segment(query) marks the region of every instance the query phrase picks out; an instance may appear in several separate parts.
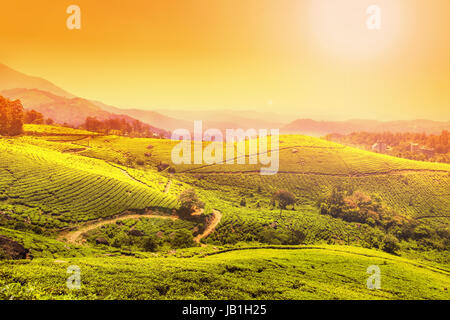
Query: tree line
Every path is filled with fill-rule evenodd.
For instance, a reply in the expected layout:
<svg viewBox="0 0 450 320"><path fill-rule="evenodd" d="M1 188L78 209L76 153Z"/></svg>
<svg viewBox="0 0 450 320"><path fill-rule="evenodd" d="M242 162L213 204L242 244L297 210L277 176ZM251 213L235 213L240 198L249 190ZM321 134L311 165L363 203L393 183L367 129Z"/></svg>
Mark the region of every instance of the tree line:
<svg viewBox="0 0 450 320"><path fill-rule="evenodd" d="M399 133L385 132L381 133L365 132L354 132L346 135L338 134L327 134L324 139L344 144L368 149L374 144L381 141L390 147L389 154L399 157L416 160L444 162L450 162L450 134L446 129L439 134L413 133L409 132ZM432 153L423 153L411 150L411 143L415 143L421 148L432 150Z"/></svg>
<svg viewBox="0 0 450 320"><path fill-rule="evenodd" d="M107 134L115 134L132 136L145 137L160 137L160 135L156 133L153 127L138 120L127 121L125 118L112 118L103 120L99 120L94 117L87 117L83 125L80 127L89 131L97 132Z"/></svg>

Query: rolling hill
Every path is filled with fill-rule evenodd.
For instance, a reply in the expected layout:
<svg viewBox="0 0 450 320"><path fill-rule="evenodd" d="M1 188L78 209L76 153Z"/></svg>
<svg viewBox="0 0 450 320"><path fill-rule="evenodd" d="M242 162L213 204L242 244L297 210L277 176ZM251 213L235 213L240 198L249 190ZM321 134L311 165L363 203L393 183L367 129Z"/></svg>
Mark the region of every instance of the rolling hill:
<svg viewBox="0 0 450 320"><path fill-rule="evenodd" d="M399 299L403 300L420 299L448 299L449 272L412 260L397 257L372 250L339 246L315 246L311 247L256 249L218 253L205 257L200 250L190 251L191 257L178 257L172 255L142 258L126 257L89 257L67 258L56 260L51 258L37 259L28 263L6 262L0 265L0 273L5 276L0 279L0 287L9 284L0 294L0 298L7 299L12 295L21 299L146 299L154 300L165 299L185 299L254 300L258 299L277 300L300 299L304 300L329 299ZM69 290L66 286L67 268L70 264L81 267L83 285L80 290ZM368 290L366 286L368 275L366 271L369 265L379 265L382 276L382 290Z"/></svg>
<svg viewBox="0 0 450 320"><path fill-rule="evenodd" d="M138 163L145 164L142 169L151 168L155 170L160 163L167 163L174 169L176 178L187 183L192 184L206 190L225 190L235 204L244 196L253 206L259 201L268 202L272 193L278 189L287 189L297 196L302 204L314 206L317 198L327 193L333 188L340 185L353 185L355 189L359 189L370 194L377 194L391 207L403 214L417 218L432 219L424 217L450 217L450 165L409 160L370 152L311 137L295 135L284 135L280 137L279 157L280 161L278 174L271 176L260 176L260 164L251 164L233 165L223 164L201 165L174 165L171 160L171 150L179 142L167 140L102 136L92 138L88 147L78 154L120 164L128 164L139 167ZM60 143L46 143L46 148L60 148ZM209 144L204 141L204 148Z"/></svg>
<svg viewBox="0 0 450 320"><path fill-rule="evenodd" d="M77 222L112 216L122 213L127 210L142 210L146 208L158 208L162 210L168 210L177 205L174 197L163 193L164 186L167 181L162 177L156 176L152 184L144 184L128 175L125 170L104 161L75 155L79 150L72 152L60 152L37 146L26 142L0 139L0 148L2 155L0 162L0 205L4 208L20 208L13 217L23 221L28 219L29 223L44 226L51 229L64 227Z"/></svg>
<svg viewBox="0 0 450 320"><path fill-rule="evenodd" d="M33 261L0 261L0 286L8 285L0 297L36 298L123 299L414 299L447 299L449 280L447 248L414 251L415 243L405 242L398 256L380 252L385 234L372 225L348 222L320 213L314 202L337 186L350 185L369 194L376 194L390 207L418 222L421 227L436 233L448 229L450 213L450 165L420 162L366 152L315 138L296 135L280 136L280 173L273 176L260 176L257 165L174 165L170 160L170 151L177 142L163 139L135 138L93 135L88 143L85 131L54 129L50 126L27 126L42 135L0 139L0 234L20 243L34 255ZM135 246L146 238L130 235L139 231L137 225L143 226L172 243L176 228L200 229L203 225L183 220L177 225L163 222L171 219L142 220L142 213L149 211L168 217L178 205L175 196L187 188L194 188L205 204L204 218L214 211L221 213L218 224L207 237L201 240L202 246L145 252ZM295 194L298 204L282 212L270 206L271 195L278 189L287 189ZM66 288L66 267L78 264L83 270L83 287L75 293ZM366 286L368 265L378 265L382 272L382 290L368 290ZM75 244L65 239L65 231L78 227L80 242ZM160 163L167 163L175 169L175 173L156 172ZM127 212L134 213L127 219L108 219ZM292 235L301 235L301 245L290 243ZM98 234L111 236L111 242L96 238Z"/></svg>

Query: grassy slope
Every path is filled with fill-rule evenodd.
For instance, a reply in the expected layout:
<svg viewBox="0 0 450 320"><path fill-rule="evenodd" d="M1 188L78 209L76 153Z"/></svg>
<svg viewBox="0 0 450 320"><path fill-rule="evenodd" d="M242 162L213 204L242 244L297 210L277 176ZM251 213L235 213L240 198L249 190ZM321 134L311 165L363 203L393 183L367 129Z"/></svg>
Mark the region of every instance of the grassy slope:
<svg viewBox="0 0 450 320"><path fill-rule="evenodd" d="M371 250L345 247L343 252L316 250L251 250L244 252L229 252L205 258L154 258L148 259L100 257L69 258L65 264L56 264L50 259L37 259L30 262L1 262L0 267L0 284L19 282L18 292L30 285L36 289L28 295L41 294L45 297L107 298L250 298L298 299L307 298L398 298L402 299L423 298L448 299L449 275L413 265L418 263ZM366 191L379 193L385 201L397 209L416 217L425 216L449 216L449 165L418 162L369 153L313 138L298 136L285 136L281 138L280 170L288 173L265 177L253 173L259 167L250 165L239 166L219 165L197 169L185 175L177 174L184 182L198 186L203 199L207 201L207 210L216 207L222 211L223 221L211 238L226 235L237 225L241 224L243 235L246 229L277 220L278 212L264 208L259 209L239 208L235 204L245 196L252 208L257 200L265 201L274 189L285 188L295 192L303 204L294 211L284 212L285 224L298 223L319 234L328 233L356 236L359 231L353 226L329 217L319 216L312 205L317 197L336 185L351 183ZM159 205L170 209L174 204L172 196L161 194L168 179L155 173L153 167L161 161L170 163L170 151L175 142L155 139L133 139L109 136L92 138L89 147L85 141L63 142L42 138L25 137L13 140L0 139L0 190L3 203L21 204L38 208L31 213L23 210L33 223L60 226L79 221L115 214L127 209L155 205L154 194L160 199ZM83 290L69 293L65 285L66 269L69 264L79 265L83 271ZM365 288L366 269L369 264L379 264L382 270L382 291L370 291ZM61 242L51 240L41 249L52 248L54 257L79 256L72 249L65 253ZM146 164L135 169L109 165L105 161L83 157L81 155L125 164L130 161L144 160ZM30 243L35 239L15 231L0 230L1 234L14 232L13 237ZM173 180L170 194L174 195L187 185ZM75 154L59 152L73 150L74 145L84 147ZM130 178L130 175L146 183L149 187ZM176 172L194 168L185 166ZM354 254L363 250L367 256ZM449 223L447 218L440 222ZM38 239L45 242L45 236ZM108 197L113 191L114 197Z"/></svg>
<svg viewBox="0 0 450 320"><path fill-rule="evenodd" d="M108 217L130 209L141 209L149 207L159 207L165 209L173 208L176 204L175 198L162 192L164 184L155 180L154 185L146 185L134 180L122 170L103 161L55 151L24 143L20 140L6 139L0 139L0 146L0 196L3 206L8 204L21 205L37 209L33 211L32 216L24 217L35 223L52 224L56 227L61 227L70 222L84 221L102 217Z"/></svg>
<svg viewBox="0 0 450 320"><path fill-rule="evenodd" d="M280 139L280 163L279 174L272 176L260 176L259 171L260 165L179 165L174 167L178 173L175 177L205 189L225 188L228 192L239 194L255 194L255 190L262 189L261 200L267 199L275 190L282 188L287 189L296 194L303 204L314 204L318 196L325 194L334 186L346 184L369 193L377 193L389 206L402 213L415 217L450 217L450 165L446 164L414 161L364 151L315 138L297 135L282 135ZM170 156L171 150L178 142L167 140L139 138L132 139L124 137L108 136L94 137L90 142L90 147L78 153L85 156L104 159L111 162L136 166L138 162L145 165L137 165L139 169L153 168L161 162L171 164ZM85 146L88 142L61 143L45 141L41 139L28 139L26 143L33 143L59 150L69 149L75 146ZM141 170L135 170L135 174L142 176L147 175ZM239 202L240 196L233 195L234 200ZM152 175L146 181L153 179Z"/></svg>
<svg viewBox="0 0 450 320"><path fill-rule="evenodd" d="M278 174L271 176L263 176L258 173L259 165L214 165L199 167L192 166L187 173L191 174L195 179L191 181L207 189L213 189L218 185L225 187L232 193L234 189L240 193L258 195L257 189L262 190L262 198L270 196L275 190L283 188L293 192L299 198L301 203L313 205L318 197L327 193L335 186L348 185L371 194L377 193L391 207L402 213L415 217L450 217L450 165L415 161L388 156L365 151L314 138L301 136L280 136L280 168Z"/></svg>
<svg viewBox="0 0 450 320"><path fill-rule="evenodd" d="M207 257L177 258L173 257L141 259L123 257L109 258L67 258L64 263L56 263L50 259L40 259L24 262L5 262L0 265L0 285L9 283L10 289L2 290L3 299L14 293L18 296L34 298L143 299L418 299L449 299L448 289L450 285L449 272L437 269L372 250L334 246L299 250L263 249L228 252ZM81 269L82 288L78 291L69 291L66 286L67 273L66 268L70 265L78 265ZM381 290L368 290L366 286L368 275L365 270L371 265L378 265L381 270ZM25 290L31 288L27 294Z"/></svg>
<svg viewBox="0 0 450 320"><path fill-rule="evenodd" d="M52 135L73 135L71 136L83 135L94 136L99 134L90 131L79 129L75 129L67 127L58 126L50 125L25 124L24 124L23 130L27 134L36 134L41 135L39 134Z"/></svg>

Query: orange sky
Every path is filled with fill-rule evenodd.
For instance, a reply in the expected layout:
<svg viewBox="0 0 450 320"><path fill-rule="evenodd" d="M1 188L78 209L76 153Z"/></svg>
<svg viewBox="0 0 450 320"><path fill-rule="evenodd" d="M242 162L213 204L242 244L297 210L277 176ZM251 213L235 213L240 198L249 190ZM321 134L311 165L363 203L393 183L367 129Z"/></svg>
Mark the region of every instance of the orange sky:
<svg viewBox="0 0 450 320"><path fill-rule="evenodd" d="M450 121L450 0L296 0L147 0L109 1L97 0L22 0L1 2L0 36L2 40L0 62L24 73L43 77L72 93L117 106L150 109L247 109L279 111L301 117L324 119L370 118L382 120L424 118ZM66 8L71 4L80 5L82 15L82 30L66 29ZM382 9L382 30L369 30L366 26L366 8L373 3Z"/></svg>

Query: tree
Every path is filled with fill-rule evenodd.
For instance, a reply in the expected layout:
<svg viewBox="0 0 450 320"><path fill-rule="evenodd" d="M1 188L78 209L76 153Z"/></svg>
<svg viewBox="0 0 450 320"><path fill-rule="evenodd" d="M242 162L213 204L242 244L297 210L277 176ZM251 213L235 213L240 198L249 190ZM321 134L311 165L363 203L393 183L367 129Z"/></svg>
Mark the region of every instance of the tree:
<svg viewBox="0 0 450 320"><path fill-rule="evenodd" d="M43 114L34 110L28 110L30 111L26 111L25 116L24 123L31 124L43 124L44 122L44 118Z"/></svg>
<svg viewBox="0 0 450 320"><path fill-rule="evenodd" d="M286 207L289 205L294 205L296 202L295 196L290 192L286 190L279 190L273 194L272 199L272 200L274 204L278 204L278 206L280 209L280 219L282 214L282 210L287 208Z"/></svg>
<svg viewBox="0 0 450 320"><path fill-rule="evenodd" d="M23 133L23 107L19 100L15 100L17 101L10 102L10 113L11 117L9 125L9 135L14 136L19 135Z"/></svg>
<svg viewBox="0 0 450 320"><path fill-rule="evenodd" d="M178 199L180 203L179 213L188 215L195 211L198 208L202 208L204 207L204 203L199 199L194 189L190 188L192 189L187 189L182 192L181 193L178 197Z"/></svg>
<svg viewBox="0 0 450 320"><path fill-rule="evenodd" d="M176 233L174 237L171 241L172 246L175 248L186 248L191 247L195 245L194 239L192 234L189 230L183 229L179 229Z"/></svg>
<svg viewBox="0 0 450 320"><path fill-rule="evenodd" d="M87 117L84 125L85 129L89 131L100 131L102 128L102 122L98 120L94 117Z"/></svg>
<svg viewBox="0 0 450 320"><path fill-rule="evenodd" d="M54 124L54 120L51 118L46 118L48 119L44 122L48 125L53 125Z"/></svg>
<svg viewBox="0 0 450 320"><path fill-rule="evenodd" d="M390 234L387 234L384 239L383 242L383 246L382 250L389 253L394 254L399 250L399 243L398 239L394 236Z"/></svg>
<svg viewBox="0 0 450 320"><path fill-rule="evenodd" d="M1 96L0 97L0 135L4 135L13 136L21 134L23 131L23 108L21 103L19 100L11 101Z"/></svg>
<svg viewBox="0 0 450 320"><path fill-rule="evenodd" d="M143 246L145 251L148 251L153 252L157 251L158 245L158 240L153 236L148 236L150 237L146 237L144 240Z"/></svg>
<svg viewBox="0 0 450 320"><path fill-rule="evenodd" d="M9 107L9 100L5 99L4 97L0 96L0 135L8 135L9 114L8 105Z"/></svg>

